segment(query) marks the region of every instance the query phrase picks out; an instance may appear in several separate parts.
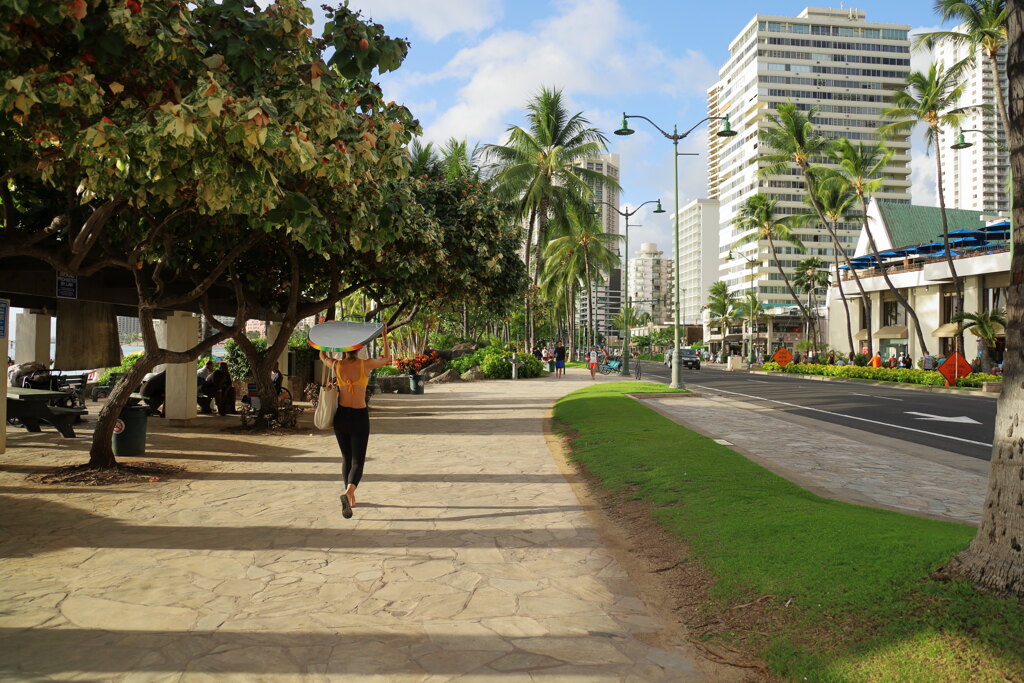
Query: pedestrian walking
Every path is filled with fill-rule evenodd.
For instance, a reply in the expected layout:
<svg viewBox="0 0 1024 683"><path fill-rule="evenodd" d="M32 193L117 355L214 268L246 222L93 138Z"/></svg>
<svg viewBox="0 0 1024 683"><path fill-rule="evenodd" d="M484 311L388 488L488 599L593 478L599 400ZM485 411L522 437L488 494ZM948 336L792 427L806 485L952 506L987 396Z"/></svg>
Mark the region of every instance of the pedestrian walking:
<svg viewBox="0 0 1024 683"><path fill-rule="evenodd" d="M356 502L355 492L362 478L370 430L368 410L366 402L366 390L371 370L392 364L392 358L387 349L387 341L385 336L384 345L384 355L378 358L360 359L358 350L345 352L344 359L333 359L322 350L319 355L320 359L333 373L338 383L338 407L333 420L333 428L342 456L342 473L346 491L340 495L343 517L351 519Z"/></svg>
<svg viewBox="0 0 1024 683"><path fill-rule="evenodd" d="M596 380L596 371L598 363L599 353L593 345L587 355L587 361L592 380Z"/></svg>

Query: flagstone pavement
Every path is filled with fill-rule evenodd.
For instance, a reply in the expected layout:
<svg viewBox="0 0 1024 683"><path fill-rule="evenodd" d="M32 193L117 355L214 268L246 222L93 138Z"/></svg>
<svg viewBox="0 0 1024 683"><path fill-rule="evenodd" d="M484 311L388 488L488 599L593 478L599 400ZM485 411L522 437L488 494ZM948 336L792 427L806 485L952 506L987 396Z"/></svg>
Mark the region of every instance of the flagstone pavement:
<svg viewBox="0 0 1024 683"><path fill-rule="evenodd" d="M556 398L591 381L584 371L572 370L567 378L430 386L423 396L384 395L374 398L370 453L353 520L343 520L338 498L340 459L330 432L258 437L223 431L230 418L204 417L189 427L173 429L152 418L147 459L184 465L187 471L158 482L104 488L34 486L23 475L56 465L83 462L87 439L61 440L52 432L10 434L7 453L0 456L0 680L211 681L679 681L718 680L715 670L684 644L669 644L656 636L662 624L635 592L634 586L552 455L544 437L544 419Z"/></svg>

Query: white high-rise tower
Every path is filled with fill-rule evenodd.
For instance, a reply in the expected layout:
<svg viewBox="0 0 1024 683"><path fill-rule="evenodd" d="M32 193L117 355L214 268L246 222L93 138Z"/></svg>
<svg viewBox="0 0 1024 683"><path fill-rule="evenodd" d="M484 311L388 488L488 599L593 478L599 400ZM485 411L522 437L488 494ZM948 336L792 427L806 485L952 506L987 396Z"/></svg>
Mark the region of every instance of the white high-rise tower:
<svg viewBox="0 0 1024 683"><path fill-rule="evenodd" d="M893 92L902 88L910 66L909 26L867 22L862 10L806 8L796 17L756 15L730 44L730 57L719 73L719 80L708 92L708 115L728 117L737 137L716 138L713 125L709 137L709 196L719 201L721 276L737 294L749 287L748 259L771 262L767 241L746 245L733 261L726 258L733 244L744 235L731 225L746 200L758 192L777 198L776 216L810 212L804 200L803 180L795 167L777 176L759 177L757 157L767 152L759 146L759 131L768 125L765 115L782 103L791 102L806 111L816 106L815 130L828 137L846 137L853 141L876 142L876 129L886 122L880 115L889 104ZM876 198L910 203L909 139L902 137L886 141L895 154L883 171L883 185ZM784 268L789 272L803 259L813 255L830 262L834 250L829 235L815 224L797 232L807 251L802 254L788 243L776 244ZM772 262L755 283L759 299L768 306L792 306L792 300ZM839 232L842 243L852 251L861 224L842 224Z"/></svg>
<svg viewBox="0 0 1024 683"><path fill-rule="evenodd" d="M963 73L962 82L966 85L959 106L988 105L992 110L969 113L962 122L962 128L983 131L965 133L965 140L973 144L969 148L954 150L949 147L955 143L959 130L942 127L940 143L942 147L940 158L945 204L950 208L992 212L1009 211L1007 184L1009 173L1009 157L1005 148L1006 138L1000 116L996 110L995 81L988 58L979 50L972 65ZM947 69L968 56L969 46L944 42L937 45L935 51L936 61ZM999 54L999 68L1004 102L1008 103L1005 50ZM954 31L960 32L964 29L958 26Z"/></svg>
<svg viewBox="0 0 1024 683"><path fill-rule="evenodd" d="M609 272L602 273L602 282L593 288L594 306L594 317L597 333L606 337L620 337L619 331L612 326L612 318L620 313L623 298L621 268L616 268ZM593 193L591 199L604 231L609 234L620 235L619 225L620 215L608 205L619 207L619 189L604 183L595 183L590 185ZM618 154L603 154L582 161L579 166L601 173L617 182L620 176L620 158ZM578 299L578 318L581 329L586 329L591 315L585 293L581 293ZM621 259L625 257L621 244L616 244L615 253Z"/></svg>

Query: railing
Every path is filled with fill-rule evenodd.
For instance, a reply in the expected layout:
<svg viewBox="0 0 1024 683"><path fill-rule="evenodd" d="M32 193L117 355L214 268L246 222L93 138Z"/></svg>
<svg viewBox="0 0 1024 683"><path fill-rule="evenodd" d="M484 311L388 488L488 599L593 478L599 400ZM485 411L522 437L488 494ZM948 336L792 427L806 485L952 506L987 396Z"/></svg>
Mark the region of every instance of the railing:
<svg viewBox="0 0 1024 683"><path fill-rule="evenodd" d="M927 265L947 261L944 256L937 257L927 256L923 258L918 258L910 263L893 261L887 265L886 272L890 274L916 271L921 270ZM955 261L971 257L995 254L1009 251L1009 246L1000 245L990 248L973 250L970 254L963 254L953 257ZM881 269L876 266L867 268L857 269L858 277L874 277L881 274ZM850 281L854 279L851 271L845 270L841 277L841 281ZM951 245L952 250L956 250L955 245Z"/></svg>

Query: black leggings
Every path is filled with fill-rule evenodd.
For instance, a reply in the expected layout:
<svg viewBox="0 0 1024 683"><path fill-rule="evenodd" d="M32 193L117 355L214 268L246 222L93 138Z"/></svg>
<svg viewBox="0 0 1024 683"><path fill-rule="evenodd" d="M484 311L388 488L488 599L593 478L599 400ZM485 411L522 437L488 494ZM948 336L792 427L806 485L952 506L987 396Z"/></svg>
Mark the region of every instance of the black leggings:
<svg viewBox="0 0 1024 683"><path fill-rule="evenodd" d="M365 461L369 432L368 408L357 409L339 406L333 421L333 427L343 458L342 471L345 484L358 486L362 476Z"/></svg>

